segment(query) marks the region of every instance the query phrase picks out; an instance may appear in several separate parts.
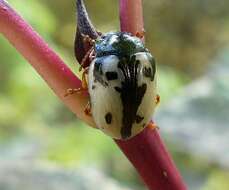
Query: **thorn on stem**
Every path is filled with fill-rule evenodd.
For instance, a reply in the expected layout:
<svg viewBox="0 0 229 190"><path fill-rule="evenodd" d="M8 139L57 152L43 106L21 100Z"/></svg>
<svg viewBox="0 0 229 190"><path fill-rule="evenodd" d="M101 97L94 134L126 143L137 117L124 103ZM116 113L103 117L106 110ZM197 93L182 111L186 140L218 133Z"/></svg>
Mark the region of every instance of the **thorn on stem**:
<svg viewBox="0 0 229 190"><path fill-rule="evenodd" d="M77 59L80 64L81 62L90 48L93 46L95 41L94 40L98 38L99 34L100 35L92 24L90 20L86 9L84 4L83 0L77 0L77 30L75 38L75 42L74 46L76 59ZM84 65L87 66L89 65L89 60L87 60L87 64Z"/></svg>

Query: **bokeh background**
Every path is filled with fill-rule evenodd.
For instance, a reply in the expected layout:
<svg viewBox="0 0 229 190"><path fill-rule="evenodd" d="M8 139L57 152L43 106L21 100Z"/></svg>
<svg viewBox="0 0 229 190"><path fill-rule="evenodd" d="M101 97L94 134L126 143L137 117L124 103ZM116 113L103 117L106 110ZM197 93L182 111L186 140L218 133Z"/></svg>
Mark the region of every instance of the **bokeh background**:
<svg viewBox="0 0 229 190"><path fill-rule="evenodd" d="M190 190L229 190L229 68L228 64L229 56L229 0L194 0L190 1L176 0L143 0L146 37L146 44L156 58L158 65L158 90L161 96L161 103L155 115L155 119L178 168L179 168ZM38 189L59 190L65 189L72 190L107 189L112 190L121 189L144 190L145 188L137 173L110 138L106 136L99 131L91 128L76 118L57 98L33 69L13 47L0 34L0 190L34 190ZM78 75L78 66L73 53L73 45L76 23L75 1L71 0L66 1L56 0L32 0L28 1L16 0L7 0L62 57L74 71ZM85 0L90 17L100 32L119 31L118 0Z"/></svg>

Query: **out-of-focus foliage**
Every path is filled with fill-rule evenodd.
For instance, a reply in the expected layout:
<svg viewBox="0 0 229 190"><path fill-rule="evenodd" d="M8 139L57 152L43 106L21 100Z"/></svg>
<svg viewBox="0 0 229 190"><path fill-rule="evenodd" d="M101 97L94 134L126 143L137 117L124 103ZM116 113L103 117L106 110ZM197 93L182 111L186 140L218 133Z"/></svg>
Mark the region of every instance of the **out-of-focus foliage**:
<svg viewBox="0 0 229 190"><path fill-rule="evenodd" d="M22 139L33 139L42 147L38 155L39 159L69 167L87 165L97 166L102 169L109 175L138 189L142 189L142 183L138 179L138 175L110 138L103 135L100 131L87 127L82 123L68 110L61 103L38 75L6 40L0 35L0 147L8 143L22 141ZM163 0L148 1L144 0L144 9L147 47L154 53L158 63L158 85L163 104L176 94L179 89L194 78L204 72L213 57L228 41L229 23L229 12L227 11L229 4L228 0L201 0L187 1L177 0L173 1ZM77 74L78 68L73 53L73 43L75 32L75 1L46 0L31 0L26 2L19 0L8 0L11 5L21 14L64 59ZM88 10L93 21L100 31L105 32L112 30L118 30L118 1L108 0L99 0L93 1L85 0ZM211 173L204 189L228 189L228 183L225 179L226 173L216 172ZM175 161L183 166L192 167L195 171L198 167L186 160L192 159L179 154L174 151ZM204 175L208 176L207 171L212 170L204 166L203 171ZM225 187L218 186L225 182ZM203 166L203 162L199 161Z"/></svg>
<svg viewBox="0 0 229 190"><path fill-rule="evenodd" d="M154 1L144 1L146 27L148 43L147 43L153 51L160 63L168 65L180 70L191 76L197 76L205 72L207 66L211 60L220 50L224 45L228 44L229 40L228 34L229 30L228 24L229 20L229 13L228 11L229 1L225 0L213 1L215 0L195 0L189 1L177 0L173 1L163 0L156 0Z"/></svg>
<svg viewBox="0 0 229 190"><path fill-rule="evenodd" d="M229 185L228 181L229 177L229 172L227 171L222 171L216 170L212 172L211 173L209 177L209 179L208 179L206 184L202 190L217 190L215 189L225 190L229 189Z"/></svg>

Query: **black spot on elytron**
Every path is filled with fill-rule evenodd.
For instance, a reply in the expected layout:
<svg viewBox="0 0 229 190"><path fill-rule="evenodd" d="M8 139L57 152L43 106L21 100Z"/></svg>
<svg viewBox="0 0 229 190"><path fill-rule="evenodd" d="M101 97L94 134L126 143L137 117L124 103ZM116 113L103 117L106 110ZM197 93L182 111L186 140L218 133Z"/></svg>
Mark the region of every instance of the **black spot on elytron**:
<svg viewBox="0 0 229 190"><path fill-rule="evenodd" d="M118 79L118 75L117 72L107 72L105 73L107 80L114 80Z"/></svg>
<svg viewBox="0 0 229 190"><path fill-rule="evenodd" d="M145 118L138 115L136 115L136 123L138 124Z"/></svg>
<svg viewBox="0 0 229 190"><path fill-rule="evenodd" d="M122 89L119 87L117 86L113 88L118 92L121 93Z"/></svg>
<svg viewBox="0 0 229 190"><path fill-rule="evenodd" d="M142 127L144 128L146 125L146 123L143 123Z"/></svg>
<svg viewBox="0 0 229 190"><path fill-rule="evenodd" d="M105 81L104 80L102 68L103 59L101 58L96 58L99 59L95 61L94 66L93 74L95 79L94 82L98 82L97 81L105 87L109 86L107 85L109 84Z"/></svg>
<svg viewBox="0 0 229 190"><path fill-rule="evenodd" d="M111 124L112 120L112 114L110 112L105 115L105 119L107 124Z"/></svg>
<svg viewBox="0 0 229 190"><path fill-rule="evenodd" d="M130 57L126 57L122 58L118 64L118 68L120 69L123 74L124 78L124 80L121 84L121 88L117 88L116 90L120 92L120 94L123 106L123 115L122 122L121 135L123 139L125 139L131 136L131 131L133 123L137 120L136 115L139 106L145 93L147 88L147 84L143 84L140 86L138 86L137 82L137 76L139 72L139 71L138 67L140 63L139 60L136 60L136 56L132 56Z"/></svg>
<svg viewBox="0 0 229 190"><path fill-rule="evenodd" d="M93 90L97 87L95 85L92 85L92 90Z"/></svg>

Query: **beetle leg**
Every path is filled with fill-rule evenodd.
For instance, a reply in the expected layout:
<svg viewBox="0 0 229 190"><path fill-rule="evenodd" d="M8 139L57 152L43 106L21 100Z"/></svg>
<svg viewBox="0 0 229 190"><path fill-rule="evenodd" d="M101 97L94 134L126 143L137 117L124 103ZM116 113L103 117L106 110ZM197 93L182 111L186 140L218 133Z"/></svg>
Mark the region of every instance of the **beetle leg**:
<svg viewBox="0 0 229 190"><path fill-rule="evenodd" d="M99 36L102 36L104 34L102 32L97 30L98 31L96 31Z"/></svg>
<svg viewBox="0 0 229 190"><path fill-rule="evenodd" d="M71 88L67 89L67 91L65 95L63 96L66 97L69 95L75 94L76 93L80 93L87 92L88 90L88 86L86 76L88 73L89 67L87 67L86 69L85 67L84 73L83 71L82 78L81 87L79 88L73 88L73 89Z"/></svg>
<svg viewBox="0 0 229 190"><path fill-rule="evenodd" d="M79 71L81 71L84 66L87 62L88 57L90 59L92 58L90 57L93 53L94 51L94 47L91 47L87 52L83 58L80 64Z"/></svg>
<svg viewBox="0 0 229 190"><path fill-rule="evenodd" d="M81 34L83 38L83 40L85 43L89 43L90 46L94 46L95 42L96 41L89 36L90 35Z"/></svg>
<svg viewBox="0 0 229 190"><path fill-rule="evenodd" d="M155 98L155 102L157 106L160 102L160 95L157 94Z"/></svg>
<svg viewBox="0 0 229 190"><path fill-rule="evenodd" d="M89 56L89 60L91 63L94 58L95 60L95 51L93 47L92 52L91 50Z"/></svg>
<svg viewBox="0 0 229 190"><path fill-rule="evenodd" d="M81 92L86 91L86 89L80 88L71 88L67 89L67 91L64 95L64 97L66 97L70 95L72 95L76 93L83 93Z"/></svg>
<svg viewBox="0 0 229 190"><path fill-rule="evenodd" d="M144 29L140 32L136 32L135 36L141 39L143 39L145 35L145 30Z"/></svg>
<svg viewBox="0 0 229 190"><path fill-rule="evenodd" d="M86 89L87 91L88 87L88 84L86 75L88 74L89 68L88 66L87 69L86 67L82 74L82 84L81 84L83 89Z"/></svg>
<svg viewBox="0 0 229 190"><path fill-rule="evenodd" d="M94 58L94 50L95 40L90 37L89 35L81 34L82 35L84 44L86 45L89 50L87 51L82 60L80 64L79 72L80 71L81 71L83 67L84 67L87 62L88 58L89 58L90 63Z"/></svg>
<svg viewBox="0 0 229 190"><path fill-rule="evenodd" d="M150 121L148 125L146 126L153 130L155 129L159 129L159 127L155 124L157 123L155 123L151 121Z"/></svg>
<svg viewBox="0 0 229 190"><path fill-rule="evenodd" d="M85 105L84 113L88 116L92 116L91 109L91 104L89 100L86 106Z"/></svg>

